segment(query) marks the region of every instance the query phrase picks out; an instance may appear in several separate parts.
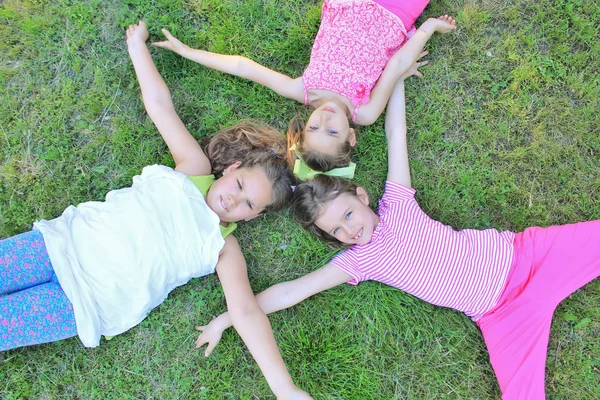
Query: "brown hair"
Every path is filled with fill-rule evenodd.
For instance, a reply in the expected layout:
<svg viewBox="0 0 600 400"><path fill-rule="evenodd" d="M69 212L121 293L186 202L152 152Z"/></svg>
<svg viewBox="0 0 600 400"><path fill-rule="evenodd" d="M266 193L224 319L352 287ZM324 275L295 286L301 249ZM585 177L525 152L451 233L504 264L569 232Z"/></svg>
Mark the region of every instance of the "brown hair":
<svg viewBox="0 0 600 400"><path fill-rule="evenodd" d="M263 169L267 177L273 186L273 201L265 210L274 211L281 209L292 198L292 179L286 161L287 148L285 140L279 131L267 125L257 122L248 120L221 130L205 140L203 144L203 149L211 162L212 172L218 178L222 175L224 170L237 161L241 161L240 167L252 168L259 167Z"/></svg>
<svg viewBox="0 0 600 400"><path fill-rule="evenodd" d="M305 123L302 117L298 113L289 123L287 133L288 149L295 145L297 150L301 155L307 165L314 170L324 172L340 167L345 167L349 165L351 160L352 147L348 141L342 144L336 153L332 155L313 151L306 150L303 145L305 132ZM292 166L295 161L296 157L293 152L288 152L288 161Z"/></svg>
<svg viewBox="0 0 600 400"><path fill-rule="evenodd" d="M313 234L321 238L331 247L349 247L350 245L344 244L328 233L320 229L315 223L316 220L320 215L325 204L336 199L339 196L344 193L356 195L357 186L349 180L325 175L318 175L310 181L301 183L295 188L290 211L299 224Z"/></svg>

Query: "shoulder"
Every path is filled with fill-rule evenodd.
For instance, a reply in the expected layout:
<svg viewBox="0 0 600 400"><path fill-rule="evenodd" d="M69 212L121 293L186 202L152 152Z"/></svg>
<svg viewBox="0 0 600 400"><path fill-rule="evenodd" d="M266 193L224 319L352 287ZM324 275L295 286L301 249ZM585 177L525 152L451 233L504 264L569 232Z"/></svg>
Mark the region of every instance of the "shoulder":
<svg viewBox="0 0 600 400"><path fill-rule="evenodd" d="M330 264L338 268L350 277L347 283L352 285L356 285L361 282L369 279L364 269L370 267L370 256L372 250L377 248L371 243L363 245L356 245L336 255L329 263Z"/></svg>
<svg viewBox="0 0 600 400"><path fill-rule="evenodd" d="M356 269L360 266L360 249L369 246L368 244L363 246L355 246L348 248L334 256L330 261L330 263L344 269L348 267Z"/></svg>
<svg viewBox="0 0 600 400"><path fill-rule="evenodd" d="M401 202L408 200L414 200L416 190L393 181L387 180L385 186L384 194L380 200L380 204L391 204Z"/></svg>
<svg viewBox="0 0 600 400"><path fill-rule="evenodd" d="M189 175L187 176L203 195L206 197L210 187L211 187L215 180L215 176L211 174L212 175Z"/></svg>
<svg viewBox="0 0 600 400"><path fill-rule="evenodd" d="M224 257L224 256L228 257L235 256L239 255L243 257L239 244L235 236L230 234L224 239L225 243L220 253L220 257Z"/></svg>

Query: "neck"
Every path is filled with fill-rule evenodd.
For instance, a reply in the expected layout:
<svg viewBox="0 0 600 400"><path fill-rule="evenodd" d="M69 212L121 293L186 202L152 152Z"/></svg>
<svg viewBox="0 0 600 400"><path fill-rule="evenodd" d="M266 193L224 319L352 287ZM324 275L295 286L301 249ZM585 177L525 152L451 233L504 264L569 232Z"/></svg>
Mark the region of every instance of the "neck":
<svg viewBox="0 0 600 400"><path fill-rule="evenodd" d="M325 103L330 101L338 103L342 108L348 117L352 114L353 108L351 101L347 98L335 92L327 90L321 89L314 89L309 91L309 105L316 109Z"/></svg>

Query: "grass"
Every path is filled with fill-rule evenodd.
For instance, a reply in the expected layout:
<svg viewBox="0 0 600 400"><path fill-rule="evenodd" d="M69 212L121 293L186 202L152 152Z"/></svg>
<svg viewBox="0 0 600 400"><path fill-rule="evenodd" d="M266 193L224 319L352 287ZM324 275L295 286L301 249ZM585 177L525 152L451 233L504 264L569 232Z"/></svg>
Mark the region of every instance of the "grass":
<svg viewBox="0 0 600 400"><path fill-rule="evenodd" d="M446 12L456 16L460 25L453 34L433 37L428 46L431 53L425 79L407 83L409 146L413 181L421 207L432 217L458 229L494 227L518 231L535 224L543 226L600 218L600 83L599 5L594 0L441 1L430 3L420 21ZM124 28L143 17L151 29L151 40L161 40L160 27L165 27L189 45L231 54L242 54L282 72L298 77L307 63L320 16L320 2L256 0L223 2L218 0L86 1L5 0L0 6L0 144L0 238L28 230L35 219L56 217L70 204L103 199L107 191L128 185L143 166L155 163L174 165L168 151L145 112L124 42ZM344 285L270 317L282 354L298 385L321 399L495 399L500 395L478 328L461 313L429 305L397 290L370 281L355 288ZM195 280L175 291L138 326L95 349L85 349L77 339L0 353L0 399L124 399L143 398L270 399L269 388L234 330L227 331L213 356L206 359L193 349L194 324L205 322L226 309L217 276ZM152 49L155 61L173 94L177 111L198 139L243 118L257 118L282 129L299 106L252 83L209 70L161 49ZM546 376L548 399L600 399L600 283L596 280L559 305L552 326ZM325 263L334 253L298 228L285 212L241 225L237 234L248 261L251 281L257 292L275 283L298 277ZM381 194L386 173L385 140L382 117L374 126L360 129L357 181L376 198Z"/></svg>

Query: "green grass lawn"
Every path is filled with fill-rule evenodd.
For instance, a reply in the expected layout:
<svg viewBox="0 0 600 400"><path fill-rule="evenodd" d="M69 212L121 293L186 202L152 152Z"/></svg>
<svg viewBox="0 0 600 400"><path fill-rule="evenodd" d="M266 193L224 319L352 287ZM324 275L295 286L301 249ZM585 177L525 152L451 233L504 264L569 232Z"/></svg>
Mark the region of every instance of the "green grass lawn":
<svg viewBox="0 0 600 400"><path fill-rule="evenodd" d="M455 33L435 36L427 46L431 53L423 81L412 78L407 83L407 107L412 178L420 205L432 217L457 229L494 227L518 231L532 225L545 226L600 218L600 40L600 8L597 0L482 0L450 1L433 1L420 20L448 12L460 23ZM116 0L3 0L0 11L0 239L31 229L33 220L58 216L69 204L103 199L107 191L127 186L145 165L174 163L143 107L138 84L126 50L124 27L143 18L148 24L152 40L163 40L159 29L164 26L190 46L231 54L241 54L289 75L299 76L308 62L311 45L319 26L320 1ZM320 399L498 399L500 394L479 329L461 313L429 305L400 291L370 281L356 287L341 286L270 317L283 356L298 385ZM205 323L226 308L217 276L197 279L178 289L140 325L94 349L87 349L76 339L0 353L0 399L260 399L273 397L259 370L234 329L227 331L211 358L194 349L194 324ZM244 118L257 118L283 130L299 106L257 85L207 69L161 49L152 49L154 60L172 92L177 110L193 135L200 138ZM547 394L550 399L600 399L600 281L596 280L563 302L554 316L547 363ZM257 292L275 283L296 278L324 264L334 253L296 226L286 211L241 225L237 233L249 265L251 283ZM359 129L357 181L376 197L381 194L386 173L385 140L382 117L374 126Z"/></svg>

